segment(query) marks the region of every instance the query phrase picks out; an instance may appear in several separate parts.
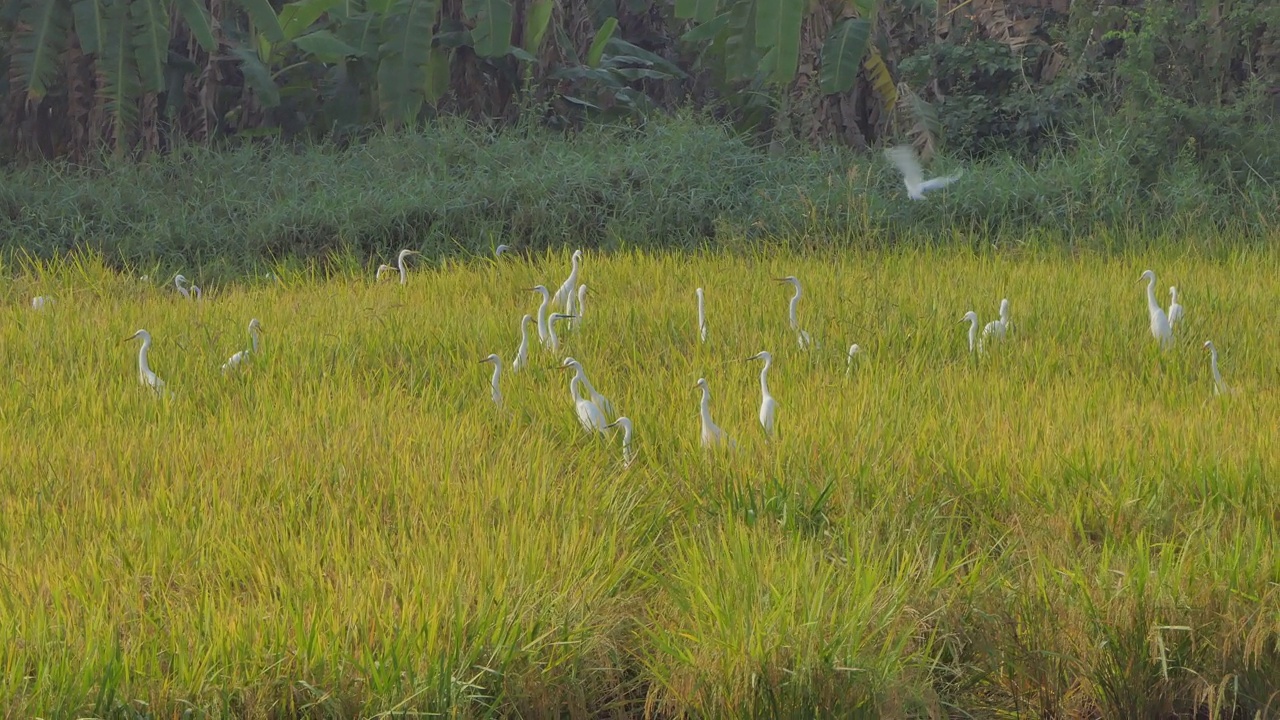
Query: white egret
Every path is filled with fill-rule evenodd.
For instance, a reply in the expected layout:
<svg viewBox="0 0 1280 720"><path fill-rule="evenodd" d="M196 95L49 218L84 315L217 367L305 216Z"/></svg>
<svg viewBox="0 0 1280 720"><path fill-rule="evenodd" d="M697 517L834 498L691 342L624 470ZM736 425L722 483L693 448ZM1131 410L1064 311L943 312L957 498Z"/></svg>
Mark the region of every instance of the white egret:
<svg viewBox="0 0 1280 720"><path fill-rule="evenodd" d="M582 257L582 250L575 250L572 256L571 263L571 271L569 276L556 292L553 299L555 304L567 308L570 295L576 290Z"/></svg>
<svg viewBox="0 0 1280 720"><path fill-rule="evenodd" d="M695 290L697 301L697 312L700 341L704 344L707 340L708 331L705 313L704 302L704 289L700 287Z"/></svg>
<svg viewBox="0 0 1280 720"><path fill-rule="evenodd" d="M251 348L236 352L220 367L223 372L235 369L249 359L250 354L257 355L260 351L260 333L262 329L258 319L254 318L249 321L248 330L251 342Z"/></svg>
<svg viewBox="0 0 1280 720"><path fill-rule="evenodd" d="M560 346L560 342L555 330L555 321L562 319L571 319L577 316L564 313L553 313L549 316L548 323L548 346L553 353L558 353Z"/></svg>
<svg viewBox="0 0 1280 720"><path fill-rule="evenodd" d="M491 396L494 404L500 408L502 405L502 396L499 387L499 383L502 366L502 362L500 358L497 354L491 354L479 362L479 364L491 363L493 366L493 372L491 380Z"/></svg>
<svg viewBox="0 0 1280 720"><path fill-rule="evenodd" d="M139 383L148 387L159 395L164 393L165 384L149 366L148 359L148 353L152 343L152 336L145 329L141 329L122 342L127 342L136 338L141 338L142 342L139 352L138 361Z"/></svg>
<svg viewBox="0 0 1280 720"><path fill-rule="evenodd" d="M571 292L567 297L563 314L576 316L578 314L576 306L576 295ZM571 320L569 326L571 329L573 324Z"/></svg>
<svg viewBox="0 0 1280 720"><path fill-rule="evenodd" d="M37 296L32 298L31 305L32 309L37 311L42 310L47 306L52 305L55 300L51 297L45 296Z"/></svg>
<svg viewBox="0 0 1280 720"><path fill-rule="evenodd" d="M1212 341L1206 341L1203 346L1210 351L1211 365L1211 369L1214 382L1214 395L1229 394L1230 390L1223 380L1218 367L1218 352Z"/></svg>
<svg viewBox="0 0 1280 720"><path fill-rule="evenodd" d="M862 351L858 343L854 343L849 347L847 355L846 366L846 375L849 375L852 369L852 365L855 355Z"/></svg>
<svg viewBox="0 0 1280 720"><path fill-rule="evenodd" d="M777 403L769 391L767 381L767 375L772 365L772 355L767 351L761 351L747 360L763 360L764 364L761 371L760 380L762 399L759 414L759 419L767 437L772 439L774 435L774 429L777 407Z"/></svg>
<svg viewBox="0 0 1280 720"><path fill-rule="evenodd" d="M631 443L633 432L633 427L631 422L628 417L623 416L618 418L613 422L605 426L606 428L621 427L623 431L622 447L623 463L624 468L630 467L634 458L631 448Z"/></svg>
<svg viewBox="0 0 1280 720"><path fill-rule="evenodd" d="M196 300L202 300L202 291L199 286L192 283L190 289L192 297Z"/></svg>
<svg viewBox="0 0 1280 720"><path fill-rule="evenodd" d="M543 297L536 313L537 326L540 343L545 346L548 341L548 336L547 315L549 306L551 302L551 295L545 286L541 285L537 285L529 289L538 293Z"/></svg>
<svg viewBox="0 0 1280 720"><path fill-rule="evenodd" d="M695 389L701 389L702 394L700 405L701 431L701 443L704 448L728 444L730 441L726 432L713 422L710 411L710 395L709 386L705 378L699 378L695 385Z"/></svg>
<svg viewBox="0 0 1280 720"><path fill-rule="evenodd" d="M1178 301L1178 291L1175 285L1169 288L1171 299L1171 303L1167 315L1169 323L1171 328L1179 322L1183 318L1184 312L1183 307Z"/></svg>
<svg viewBox="0 0 1280 720"><path fill-rule="evenodd" d="M190 282L181 274L176 274L173 281L177 291L181 296L187 299L191 299L191 293L189 289L184 286L184 283Z"/></svg>
<svg viewBox="0 0 1280 720"><path fill-rule="evenodd" d="M792 330L796 332L798 344L801 350L807 350L811 342L811 337L808 332L800 328L798 321L798 303L802 294L801 282L794 275L781 278L776 278L775 281L790 283L794 289L794 294L789 303L789 321Z"/></svg>
<svg viewBox="0 0 1280 720"><path fill-rule="evenodd" d="M1009 300L1006 298L1001 300L999 318L1000 319L991 321L984 326L982 334L984 344L988 338L999 340L1003 340L1005 338L1009 322Z"/></svg>
<svg viewBox="0 0 1280 720"><path fill-rule="evenodd" d="M910 199L917 200L924 200L926 192L943 188L959 179L962 174L958 173L950 176L938 177L926 181L923 177L923 171L913 148L907 144L886 149L885 154L901 173Z"/></svg>
<svg viewBox="0 0 1280 720"><path fill-rule="evenodd" d="M1151 333L1161 348L1167 347L1172 341L1172 328L1164 311L1157 302L1155 293L1156 275L1152 270L1145 270L1139 280L1148 280L1147 292L1146 290Z"/></svg>
<svg viewBox="0 0 1280 720"><path fill-rule="evenodd" d="M375 274L375 281L381 281L384 275L392 272L397 269L391 265L383 263L379 265Z"/></svg>
<svg viewBox="0 0 1280 720"><path fill-rule="evenodd" d="M610 401L597 391L587 377L584 369L580 362L572 357L567 357L562 361L561 368L574 368L576 372L576 376L591 397L592 401L603 411L609 415L614 415L613 407Z"/></svg>
<svg viewBox="0 0 1280 720"><path fill-rule="evenodd" d="M603 413L596 403L582 396L579 386L583 377L580 366L573 367L577 371L570 380L569 387L572 398L575 404L576 415L583 428L589 432L602 432L607 425L607 421ZM569 368L569 365L562 365L562 368Z"/></svg>
<svg viewBox="0 0 1280 720"><path fill-rule="evenodd" d="M968 311L962 318L961 322L969 322L970 326L968 332L968 343L971 354L977 350L981 350L981 346L978 337L978 330L979 320L975 311Z"/></svg>
<svg viewBox="0 0 1280 720"><path fill-rule="evenodd" d="M528 325L534 322L532 316L525 314L522 318L520 325L521 339L513 364L512 372L518 372L528 364Z"/></svg>
<svg viewBox="0 0 1280 720"><path fill-rule="evenodd" d="M495 258L500 258L503 254L511 249L510 246L504 244L500 244L494 249L494 254Z"/></svg>
<svg viewBox="0 0 1280 720"><path fill-rule="evenodd" d="M576 329L580 326L581 320L585 312L585 304L587 293L587 284L580 284L577 289L576 298L576 312L570 314L576 314L577 318L570 323L570 327Z"/></svg>
<svg viewBox="0 0 1280 720"><path fill-rule="evenodd" d="M397 267L400 277L400 284L407 284L407 270L405 266L405 259L411 255L421 255L418 251L407 249L402 249L399 253L397 259Z"/></svg>

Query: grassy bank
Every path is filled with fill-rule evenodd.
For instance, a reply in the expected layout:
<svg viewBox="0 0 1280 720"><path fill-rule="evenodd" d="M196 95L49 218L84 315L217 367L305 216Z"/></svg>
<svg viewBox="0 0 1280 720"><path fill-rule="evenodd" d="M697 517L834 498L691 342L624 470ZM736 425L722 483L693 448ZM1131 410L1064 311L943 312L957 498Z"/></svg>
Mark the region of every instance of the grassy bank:
<svg viewBox="0 0 1280 720"><path fill-rule="evenodd" d="M1136 150L1125 138L1081 139L1059 151L1046 151L1034 168L1001 158L974 165L941 158L932 171L966 170L965 179L921 204L907 201L899 177L878 154L857 156L840 151L766 153L715 126L671 119L639 131L597 127L572 136L518 129L495 134L444 121L424 134L384 136L351 147L251 148L222 152L191 148L142 163L111 164L93 171L53 165L6 171L0 182L0 250L10 256L25 251L47 259L75 249L97 251L115 267L161 266L167 276L179 271L220 280L256 271L272 261L323 261L341 254L364 262L412 246L435 258L482 253L501 242L533 250L559 246L672 248L740 245L742 241L787 234L823 244L953 243L956 230L1005 244L1018 244L1037 232L1063 244L1105 236L1111 246L1143 245L1155 237L1216 230L1257 238L1275 230L1276 190L1263 182L1228 188L1213 186L1190 163L1155 184L1143 183L1129 159Z"/></svg>
<svg viewBox="0 0 1280 720"><path fill-rule="evenodd" d="M89 264L7 272L0 282L0 356L14 379L0 395L0 695L6 716L136 715L339 716L431 712L461 716L916 716L1167 717L1172 713L1270 717L1280 688L1280 558L1276 524L1280 353L1268 315L1280 254L1242 251L1222 260L1174 250L1142 254L907 250L874 253L588 254L581 279L592 288L582 327L565 341L598 388L635 422L637 461L624 469L617 435L594 441L576 425L565 374L539 349L527 370L509 373L521 314L537 308L531 284L559 285L567 257L418 270L404 287L352 273L321 281L285 274L280 284L225 287L198 303ZM1148 333L1140 273L1148 265L1181 289L1188 316L1171 350L1158 354ZM1013 333L979 360L969 354L960 315L973 308L988 320L1003 296L1012 299ZM780 404L778 442L766 444L756 423L759 364L741 360L764 348L776 355L770 385ZM713 416L739 443L734 453L699 448L697 377L710 380ZM149 360L175 394L162 401L137 385L136 345L120 341L142 326L156 336ZM218 363L248 343L243 326L253 316L266 326L265 349L239 376L223 377ZM799 319L822 345L802 353L787 326L785 273L805 280ZM1232 394L1215 398L1203 340L1215 340ZM483 355L502 354L504 410L493 407ZM693 286L706 288L710 342L698 343ZM847 372L844 349L853 341L865 348ZM43 312L28 307L35 294L56 298Z"/></svg>

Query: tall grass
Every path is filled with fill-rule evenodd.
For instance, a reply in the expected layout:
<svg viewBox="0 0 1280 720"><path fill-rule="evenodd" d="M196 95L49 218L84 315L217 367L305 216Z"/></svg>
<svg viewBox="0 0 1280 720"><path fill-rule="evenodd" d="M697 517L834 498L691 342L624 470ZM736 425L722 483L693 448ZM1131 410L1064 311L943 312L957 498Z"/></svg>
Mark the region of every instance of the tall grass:
<svg viewBox="0 0 1280 720"><path fill-rule="evenodd" d="M537 307L530 285L563 280L567 254L504 262L451 263L415 272L403 287L352 267L325 280L281 270L281 282L214 287L200 304L91 260L10 267L0 274L0 359L11 379L0 394L0 711L9 716L143 715L340 716L422 712L467 716L923 716L1158 717L1202 711L1213 717L1274 717L1280 704L1280 598L1277 349L1271 313L1280 255L1266 250L1209 259L1193 251L1132 254L907 249L865 253L588 253L583 272L592 301L566 348L636 427L636 463L622 468L618 436L593 440L578 427L558 360L537 350L527 371L510 374L520 315ZM1139 275L1148 265L1181 290L1188 317L1168 353L1152 347ZM969 355L960 316L970 308L988 320L1004 296L1012 300L1014 331L979 360ZM776 355L770 385L780 404L778 442L766 443L756 422L758 364L742 360L764 348ZM698 441L696 378L709 378L714 418L738 441L737 451L703 451ZM136 344L120 341L142 326L156 337L150 361L175 394L159 400L136 383ZM804 280L800 319L822 346L802 353L787 326L785 273ZM222 377L218 364L249 343L243 326L253 316L265 325L264 350L240 376ZM1203 340L1216 342L1233 395L1214 397ZM492 406L487 353L503 355L505 408ZM698 344L692 287L706 288L711 341ZM844 349L855 340L865 349L846 376ZM57 298L44 312L29 309L35 294Z"/></svg>

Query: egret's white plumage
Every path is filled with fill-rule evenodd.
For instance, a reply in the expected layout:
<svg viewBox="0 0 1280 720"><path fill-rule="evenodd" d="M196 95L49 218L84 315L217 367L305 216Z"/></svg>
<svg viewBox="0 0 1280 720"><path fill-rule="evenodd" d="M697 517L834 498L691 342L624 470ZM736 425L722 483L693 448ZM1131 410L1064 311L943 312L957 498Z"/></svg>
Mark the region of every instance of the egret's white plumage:
<svg viewBox="0 0 1280 720"><path fill-rule="evenodd" d="M809 333L801 328L798 321L798 303L802 295L802 289L800 281L794 275L775 279L779 282L785 282L791 284L794 289L794 293L789 303L789 320L791 329L796 332L798 344L801 350L807 350L811 343L811 337Z"/></svg>
<svg viewBox="0 0 1280 720"><path fill-rule="evenodd" d="M531 288L531 291L538 292L542 298L536 314L537 326L540 344L545 346L548 341L548 309L551 302L551 295L545 286L538 285Z"/></svg>
<svg viewBox="0 0 1280 720"><path fill-rule="evenodd" d="M555 330L555 321L563 319L571 319L577 316L564 313L552 313L548 319L548 347L554 353L558 353L560 346L560 342Z"/></svg>
<svg viewBox="0 0 1280 720"><path fill-rule="evenodd" d="M405 261L408 256L421 254L419 252L408 249L402 249L399 253L397 259L397 267L400 277L400 284L407 284L407 269L405 265Z"/></svg>
<svg viewBox="0 0 1280 720"><path fill-rule="evenodd" d="M198 301L202 299L202 291L199 286L192 283L190 287L191 295L193 299Z"/></svg>
<svg viewBox="0 0 1280 720"><path fill-rule="evenodd" d="M181 273L174 276L173 282L178 293L183 297L187 299L191 299L191 291L183 285L189 281Z"/></svg>
<svg viewBox="0 0 1280 720"><path fill-rule="evenodd" d="M855 355L862 351L858 343L854 343L849 347L847 355L846 366L846 375L850 374L852 369L852 365Z"/></svg>
<svg viewBox="0 0 1280 720"><path fill-rule="evenodd" d="M165 390L165 384L149 366L148 359L148 353L152 344L152 336L144 329L140 329L123 342L127 342L136 338L141 338L142 342L139 352L138 363L139 382L158 394L163 394Z"/></svg>
<svg viewBox="0 0 1280 720"><path fill-rule="evenodd" d="M44 296L37 296L33 298L32 297L31 306L33 310L43 310L47 305L51 305L55 302L52 297Z"/></svg>
<svg viewBox="0 0 1280 720"><path fill-rule="evenodd" d="M581 370L579 366L575 375L571 377L569 385L571 396L575 404L575 409L580 425L590 433L602 432L607 425L607 421L601 409L593 401L583 397L579 388L582 378Z"/></svg>
<svg viewBox="0 0 1280 720"><path fill-rule="evenodd" d="M626 416L619 417L613 422L606 425L606 428L621 427L623 431L622 448L623 464L624 468L629 467L634 459L631 447L631 442L633 434L633 427L631 422Z"/></svg>
<svg viewBox="0 0 1280 720"><path fill-rule="evenodd" d="M704 304L704 289L700 287L695 290L697 301L697 314L700 339L702 343L706 343L708 332Z"/></svg>
<svg viewBox="0 0 1280 720"><path fill-rule="evenodd" d="M1178 291L1175 285L1169 288L1171 299L1171 303L1167 315L1171 329L1183 318L1184 312L1183 307L1178 301Z"/></svg>
<svg viewBox="0 0 1280 720"><path fill-rule="evenodd" d="M375 281L380 281L383 279L384 275L392 272L397 269L391 265L383 263L377 269L375 275Z"/></svg>
<svg viewBox="0 0 1280 720"><path fill-rule="evenodd" d="M567 357L562 361L561 368L573 368L576 376L591 397L592 400L602 411L611 416L614 414L613 406L607 398L600 394L589 380L581 363L572 357Z"/></svg>
<svg viewBox="0 0 1280 720"><path fill-rule="evenodd" d="M943 188L959 179L962 174L958 173L950 176L938 177L926 181L923 177L923 171L914 149L907 144L885 149L885 154L901 173L910 199L917 200L925 200L925 193L934 190Z"/></svg>
<svg viewBox="0 0 1280 720"><path fill-rule="evenodd" d="M575 311L569 314L575 314L576 318L569 323L570 327L576 329L580 326L581 321L585 313L585 305L587 293L587 284L580 284L577 289L576 298L576 304Z"/></svg>
<svg viewBox="0 0 1280 720"><path fill-rule="evenodd" d="M582 250L575 250L571 259L571 271L569 276L556 292L553 299L554 304L567 308L570 295L576 290L582 257Z"/></svg>
<svg viewBox="0 0 1280 720"><path fill-rule="evenodd" d="M968 330L968 339L969 351L972 353L981 349L978 337L978 330L979 320L975 311L968 311L962 318L961 322L969 322L970 326Z"/></svg>
<svg viewBox="0 0 1280 720"><path fill-rule="evenodd" d="M1164 311L1158 304L1155 292L1156 276L1153 270L1145 270L1139 280L1148 280L1148 285L1146 291L1151 333L1162 349L1168 347L1172 341L1172 328Z"/></svg>
<svg viewBox="0 0 1280 720"><path fill-rule="evenodd" d="M500 358L497 354L491 354L479 362L479 364L491 363L493 366L493 373L491 379L491 396L494 403L497 407L502 407L502 397L499 386L500 376L502 368L502 362Z"/></svg>
<svg viewBox="0 0 1280 720"><path fill-rule="evenodd" d="M499 258L506 252L510 250L510 246L503 244L499 244L494 251L495 258Z"/></svg>
<svg viewBox="0 0 1280 720"><path fill-rule="evenodd" d="M701 423L701 443L704 448L726 445L729 441L727 433L713 422L710 411L710 395L709 386L705 378L699 378L695 385L695 389L701 389L700 413Z"/></svg>
<svg viewBox="0 0 1280 720"><path fill-rule="evenodd" d="M747 360L763 360L763 365L760 376L760 384L762 399L759 414L759 419L767 437L771 439L774 435L774 430L777 408L777 404L768 387L767 376L773 362L771 353L767 351L761 351Z"/></svg>
<svg viewBox="0 0 1280 720"><path fill-rule="evenodd" d="M1211 370L1214 382L1214 395L1229 394L1230 390L1223 380L1218 367L1218 351L1212 341L1206 341L1203 346L1210 351L1211 366Z"/></svg>
<svg viewBox="0 0 1280 720"><path fill-rule="evenodd" d="M258 319L254 318L249 321L248 328L251 344L250 348L236 352L222 365L221 370L225 372L236 368L249 359L250 354L257 355L260 351L260 338L261 326Z"/></svg>
<svg viewBox="0 0 1280 720"><path fill-rule="evenodd" d="M527 365L528 359L528 346L529 342L527 329L529 324L534 322L532 316L525 314L522 318L520 325L521 339L513 364L512 372L518 372Z"/></svg>
<svg viewBox="0 0 1280 720"><path fill-rule="evenodd" d="M1001 300L999 315L999 319L991 321L984 326L982 336L984 344L989 339L1003 340L1005 338L1009 323L1009 300L1006 298Z"/></svg>

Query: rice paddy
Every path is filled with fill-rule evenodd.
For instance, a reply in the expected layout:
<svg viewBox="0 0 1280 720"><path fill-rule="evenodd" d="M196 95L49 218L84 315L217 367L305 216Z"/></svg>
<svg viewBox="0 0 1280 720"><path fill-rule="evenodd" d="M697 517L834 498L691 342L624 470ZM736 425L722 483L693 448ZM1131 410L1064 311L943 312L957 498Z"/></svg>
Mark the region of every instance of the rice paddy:
<svg viewBox="0 0 1280 720"><path fill-rule="evenodd" d="M281 281L206 288L200 302L88 261L5 269L0 280L0 361L9 380L0 395L0 708L5 717L135 716L776 717L1273 717L1280 714L1280 406L1276 300L1280 254L1265 250L1212 258L1172 251L1139 255L946 251L791 253L744 255L586 252L580 280L591 288L585 313L557 356L533 344L527 369L510 372L523 314L537 311L536 283L556 289L568 273L568 253L411 268L407 284L373 281L373 266L330 278L281 272ZM634 462L623 465L620 432L595 437L578 426L561 358L578 358L596 387L634 424ZM1156 271L1164 305L1173 284L1187 313L1162 353L1149 332L1142 270ZM989 321L1007 296L1012 322L1007 339L970 354L964 312ZM770 351L778 437L766 441L758 419L760 351ZM737 448L701 447L697 378L708 379L711 412ZM160 398L138 383L136 330L151 332L150 365L173 394ZM814 344L802 351L788 322L789 274L804 282L797 315ZM249 343L248 320L261 320L262 350L228 374L219 367ZM1205 340L1214 341L1228 394L1215 395ZM502 357L501 408L491 400L489 353ZM704 288L708 341L700 342L695 287Z"/></svg>

